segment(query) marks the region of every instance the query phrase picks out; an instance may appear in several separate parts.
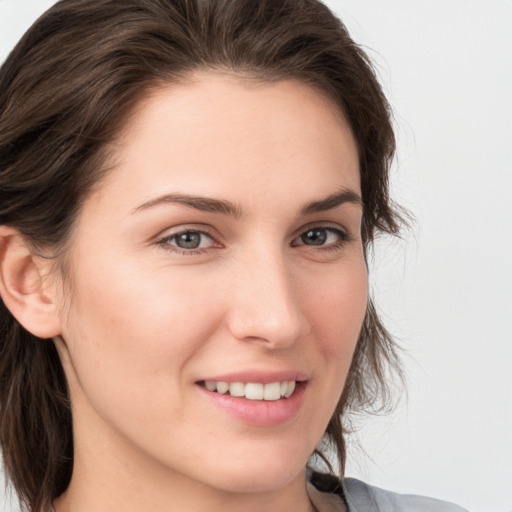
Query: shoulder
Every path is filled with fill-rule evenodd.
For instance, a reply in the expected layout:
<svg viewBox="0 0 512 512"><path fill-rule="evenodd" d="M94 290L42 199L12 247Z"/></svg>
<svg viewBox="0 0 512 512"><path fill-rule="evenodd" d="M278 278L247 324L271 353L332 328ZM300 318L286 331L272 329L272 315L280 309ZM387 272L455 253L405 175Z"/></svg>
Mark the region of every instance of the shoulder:
<svg viewBox="0 0 512 512"><path fill-rule="evenodd" d="M408 511L423 512L468 512L464 509L451 503L421 496L404 494L399 494L381 489L352 478L344 478L342 482L343 492L346 501L350 512L404 512Z"/></svg>

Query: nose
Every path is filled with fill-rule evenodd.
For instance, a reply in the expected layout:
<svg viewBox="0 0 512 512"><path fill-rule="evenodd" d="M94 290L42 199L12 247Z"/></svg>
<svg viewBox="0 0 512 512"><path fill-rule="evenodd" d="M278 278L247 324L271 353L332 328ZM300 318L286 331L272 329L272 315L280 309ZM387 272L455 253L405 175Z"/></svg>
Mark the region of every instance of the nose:
<svg viewBox="0 0 512 512"><path fill-rule="evenodd" d="M300 306L300 284L283 255L279 254L269 254L262 251L258 254L253 253L238 264L233 276L235 280L230 283L230 300L228 316L228 327L232 335L237 339L265 344L268 348L278 349L290 346L303 336L308 331L308 322Z"/></svg>

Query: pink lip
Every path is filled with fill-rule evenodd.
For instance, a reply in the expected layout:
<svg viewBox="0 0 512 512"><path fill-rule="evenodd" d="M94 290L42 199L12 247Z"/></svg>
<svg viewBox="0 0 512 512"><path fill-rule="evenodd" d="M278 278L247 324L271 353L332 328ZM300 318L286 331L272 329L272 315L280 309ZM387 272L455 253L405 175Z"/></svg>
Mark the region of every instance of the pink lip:
<svg viewBox="0 0 512 512"><path fill-rule="evenodd" d="M201 385L197 384L198 390L217 408L244 423L256 426L269 427L288 423L294 420L300 413L304 400L306 390L308 383L304 381L298 381L294 392L289 398L282 398L276 401L250 400L244 398L234 397L228 394L221 394L209 391ZM263 382L260 380L251 380L239 379L239 376L228 382ZM282 380L293 380L291 379L275 379L267 382L274 382Z"/></svg>
<svg viewBox="0 0 512 512"><path fill-rule="evenodd" d="M221 381L230 383L231 382L241 382L245 383L252 382L267 384L268 383L288 381L297 381L299 382L306 381L310 378L306 373L293 370L269 372L270 371L248 370L250 371L236 372L226 374L211 376L201 379L201 381Z"/></svg>

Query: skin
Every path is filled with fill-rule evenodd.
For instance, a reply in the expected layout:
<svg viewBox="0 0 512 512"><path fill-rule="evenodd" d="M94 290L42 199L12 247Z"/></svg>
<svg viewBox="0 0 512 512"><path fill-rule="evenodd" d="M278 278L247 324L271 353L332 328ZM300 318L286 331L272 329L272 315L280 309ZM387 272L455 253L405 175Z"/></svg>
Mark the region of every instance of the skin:
<svg viewBox="0 0 512 512"><path fill-rule="evenodd" d="M75 465L70 487L55 503L56 512L115 511L313 511L306 490L304 469L309 457L322 436L341 393L365 313L367 298L367 277L360 232L362 208L356 199L319 211L303 212L305 206L346 190L360 196L357 148L351 130L335 106L319 92L294 80L264 85L213 73L197 75L187 84L162 87L144 99L112 148L113 169L84 203L66 256L70 264L65 293L57 293L59 335L55 339L69 383L74 421ZM198 384L198 380L239 370L280 371L291 369L308 376L300 412L281 425L261 426L248 424L212 404ZM170 194L201 196L231 202L237 212L207 212L186 204L157 199ZM177 247L176 233L202 231L200 247L194 250ZM327 237L323 245L313 245L302 235L314 227Z"/></svg>

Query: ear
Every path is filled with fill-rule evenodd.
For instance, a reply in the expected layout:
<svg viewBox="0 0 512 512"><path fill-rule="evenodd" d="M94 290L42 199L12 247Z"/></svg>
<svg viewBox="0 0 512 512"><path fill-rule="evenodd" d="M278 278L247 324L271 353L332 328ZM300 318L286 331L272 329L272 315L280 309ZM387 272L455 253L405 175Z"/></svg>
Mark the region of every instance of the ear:
<svg viewBox="0 0 512 512"><path fill-rule="evenodd" d="M16 230L7 226L0 226L0 295L7 308L24 328L35 336L42 338L51 338L59 335L61 331L60 314L54 280L49 277L52 262L36 255L23 236Z"/></svg>

